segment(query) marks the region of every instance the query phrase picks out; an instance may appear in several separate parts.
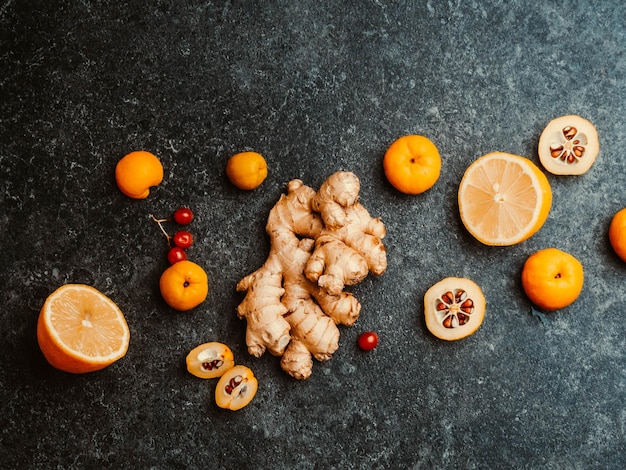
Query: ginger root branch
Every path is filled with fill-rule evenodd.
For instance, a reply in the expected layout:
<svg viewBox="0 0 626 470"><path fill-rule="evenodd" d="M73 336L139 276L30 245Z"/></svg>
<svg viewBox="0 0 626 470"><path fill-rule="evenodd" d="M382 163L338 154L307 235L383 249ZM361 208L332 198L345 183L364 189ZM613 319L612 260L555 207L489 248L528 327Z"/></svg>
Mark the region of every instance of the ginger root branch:
<svg viewBox="0 0 626 470"><path fill-rule="evenodd" d="M313 358L319 361L329 360L338 347L340 333L337 325L352 326L357 320L361 311L361 304L351 293L343 291L345 287L359 283L370 273L382 275L387 267L386 249L381 239L385 236L385 227L380 219L372 218L358 200L360 185L358 178L351 172L337 172L329 177L317 192L295 179L287 184L287 194L283 194L270 212L265 229L270 238L270 252L263 266L237 283L237 291L247 293L237 309L239 317L247 320L246 341L250 354L259 357L266 351L281 357L281 368L295 379L306 379L312 374Z"/></svg>

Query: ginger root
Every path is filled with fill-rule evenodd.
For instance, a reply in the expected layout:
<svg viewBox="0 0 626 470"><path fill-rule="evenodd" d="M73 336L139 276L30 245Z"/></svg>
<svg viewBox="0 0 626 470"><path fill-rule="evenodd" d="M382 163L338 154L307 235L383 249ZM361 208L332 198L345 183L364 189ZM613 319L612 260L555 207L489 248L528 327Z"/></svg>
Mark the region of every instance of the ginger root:
<svg viewBox="0 0 626 470"><path fill-rule="evenodd" d="M362 281L369 272L380 276L387 268L386 250L381 240L386 235L386 229L381 220L372 218L367 211L358 201L360 186L359 180L353 173L339 172L330 176L317 193L312 202L313 209L320 213L325 226L316 240L316 247L305 269L306 277L317 283L331 294L336 294L342 291L345 285L353 285Z"/></svg>
<svg viewBox="0 0 626 470"><path fill-rule="evenodd" d="M360 186L358 178L351 172L337 172L329 177L317 192L299 180L289 181L287 194L283 194L270 212L265 229L270 238L270 253L264 264L256 271L242 279L237 285L237 291L247 293L237 309L239 317L247 320L246 342L250 354L259 358L267 349L272 355L281 356L281 368L295 379L306 379L312 374L313 358L319 361L329 360L337 349L340 333L337 325L352 326L361 312L361 303L350 293L344 291L344 287L361 282L369 272L379 275L385 272L387 263L385 247L381 240L385 235L385 225L378 219L374 219L358 201Z"/></svg>

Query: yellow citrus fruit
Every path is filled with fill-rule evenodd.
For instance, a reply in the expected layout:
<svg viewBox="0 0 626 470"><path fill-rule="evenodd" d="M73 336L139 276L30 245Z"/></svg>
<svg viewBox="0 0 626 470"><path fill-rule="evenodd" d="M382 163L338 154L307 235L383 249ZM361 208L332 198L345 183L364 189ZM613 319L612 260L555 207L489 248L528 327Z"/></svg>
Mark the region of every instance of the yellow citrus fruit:
<svg viewBox="0 0 626 470"><path fill-rule="evenodd" d="M163 298L168 305L173 308L180 311L184 311L193 309L204 301L208 294L208 278L206 273L202 267L197 264L187 260L176 263L167 268L162 274L160 280L160 290Z"/></svg>
<svg viewBox="0 0 626 470"><path fill-rule="evenodd" d="M461 181L458 192L458 200L461 219L466 228L474 237L485 245L498 246L512 245L526 240L538 231L546 221L552 204L552 192L546 176L534 163L523 157L500 152L493 152L480 157L467 168Z"/></svg>
<svg viewBox="0 0 626 470"><path fill-rule="evenodd" d="M388 148L383 159L383 167L387 179L398 191L408 194L419 194L431 188L439 178L441 170L441 158L438 150L434 143L426 137L419 135L408 135L399 138Z"/></svg>
<svg viewBox="0 0 626 470"><path fill-rule="evenodd" d="M161 163L157 157L151 153L144 151L136 151L128 154L121 159L116 165L115 176L118 187L126 196L136 199L144 199L148 197L150 191L150 187L156 186L162 182L163 178L163 168Z"/></svg>
<svg viewBox="0 0 626 470"><path fill-rule="evenodd" d="M614 250L623 261L626 261L626 207L617 212L613 217L609 227L609 236L610 242Z"/></svg>
<svg viewBox="0 0 626 470"><path fill-rule="evenodd" d="M588 171L595 161L599 153L600 147L597 131L591 122L577 115L566 115L550 121L540 136L538 147L538 152L541 163L547 171L557 175L579 175Z"/></svg>
<svg viewBox="0 0 626 470"><path fill-rule="evenodd" d="M258 387L258 382L253 373L248 367L241 365L236 365L225 372L220 378L216 387L215 396L216 403L219 407L236 411L248 405L256 394Z"/></svg>
<svg viewBox="0 0 626 470"><path fill-rule="evenodd" d="M37 339L44 356L51 365L58 369L73 373L85 373L102 369L125 356L129 345L130 333L125 317L116 304L101 292L91 286L79 284L67 284L54 291L45 301L39 315L37 327Z"/></svg>
<svg viewBox="0 0 626 470"><path fill-rule="evenodd" d="M251 190L257 188L266 179L268 172L266 161L263 156L256 152L244 152L233 155L228 161L226 168L226 173L231 183L240 189L247 190Z"/></svg>
<svg viewBox="0 0 626 470"><path fill-rule="evenodd" d="M467 278L449 277L440 281L427 290L424 297L424 310L426 325L430 332L438 338L449 341L461 339L474 333L482 324L486 308L486 301L481 289L476 283Z"/></svg>
<svg viewBox="0 0 626 470"><path fill-rule="evenodd" d="M234 366L234 356L231 349L227 345L217 342L208 342L200 345L193 349L186 357L186 363L188 372L200 378L206 379L220 377L226 371Z"/></svg>
<svg viewBox="0 0 626 470"><path fill-rule="evenodd" d="M563 308L574 302L581 293L584 281L584 273L582 264L572 255L555 248L549 248L537 251L527 259L523 267L521 276L523 289L532 303L545 310L551 311Z"/></svg>

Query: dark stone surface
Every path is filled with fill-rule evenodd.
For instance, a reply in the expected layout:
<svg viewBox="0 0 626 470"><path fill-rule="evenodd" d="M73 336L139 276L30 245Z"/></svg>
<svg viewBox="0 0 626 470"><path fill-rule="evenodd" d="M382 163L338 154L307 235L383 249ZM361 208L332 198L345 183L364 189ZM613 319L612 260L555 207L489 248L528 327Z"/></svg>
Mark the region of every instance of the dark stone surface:
<svg viewBox="0 0 626 470"><path fill-rule="evenodd" d="M1 295L0 430L1 468L611 468L626 467L626 392L625 351L626 267L609 248L607 230L611 215L625 205L626 12L621 1L511 2L291 2L123 1L32 1L5 1L0 7L0 91ZM302 383L286 377L275 357L251 358L245 349L245 323L236 318L236 281L261 265L269 250L264 228L267 213L292 177L316 188L330 173L342 169L354 171L362 181L362 204L387 224L388 272L352 288L365 307L356 326L342 329L340 348L331 361L315 365L312 378ZM591 120L598 127L603 151L592 169L582 177L549 177L555 198L550 217L538 235L515 247L482 247L467 234L459 219L455 193L465 167L481 154L496 150L524 155L535 161L538 136L549 119L574 112ZM75 377L49 367L39 351L34 330L39 310L48 293L67 282L91 284L111 297L124 310L133 335L127 357L101 372ZM167 215L181 205L190 205L198 216L191 228L197 240L189 255L209 272L211 290L207 301L193 313L176 313L165 306L158 291L158 278L166 265L164 240L148 214ZM483 287L489 305L484 324L474 336L449 345L427 334L423 320L422 296L430 285L449 275L470 277ZM544 323L532 314L518 277L526 256L549 245L568 251L581 260L586 270L584 292L572 306L548 315ZM238 362L252 367L260 381L259 393L249 407L235 414L215 407L212 383L188 375L183 360L189 349L210 339L230 344ZM409 132L429 136L441 150L444 171L434 188L420 196L402 196L385 181L381 164L385 149L396 138ZM113 173L117 159L135 148L156 152L165 167L165 181L144 201L129 200L116 188ZM224 177L225 162L232 153L248 149L262 152L271 172L262 187L253 192L238 192ZM382 341L375 351L362 354L355 345L360 331L377 330Z"/></svg>

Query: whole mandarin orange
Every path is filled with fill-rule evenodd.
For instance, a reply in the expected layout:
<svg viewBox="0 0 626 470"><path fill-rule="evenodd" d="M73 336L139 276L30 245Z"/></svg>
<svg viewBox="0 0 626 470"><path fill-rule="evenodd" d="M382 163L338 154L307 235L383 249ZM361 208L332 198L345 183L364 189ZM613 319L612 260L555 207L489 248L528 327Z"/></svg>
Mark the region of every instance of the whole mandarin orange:
<svg viewBox="0 0 626 470"><path fill-rule="evenodd" d="M242 152L234 155L228 160L226 168L226 173L231 183L240 189L247 190L252 190L258 187L266 179L268 172L267 164L263 156L256 152Z"/></svg>
<svg viewBox="0 0 626 470"><path fill-rule="evenodd" d="M191 310L201 304L206 298L208 294L208 278L206 273L202 267L191 261L185 260L176 263L167 268L162 274L159 282L160 290L163 298L168 305L176 310L183 311Z"/></svg>
<svg viewBox="0 0 626 470"><path fill-rule="evenodd" d="M626 208L625 208L618 211L612 218L609 228L609 239L612 247L618 256L624 261L626 261Z"/></svg>
<svg viewBox="0 0 626 470"><path fill-rule="evenodd" d="M426 137L419 135L408 135L399 138L391 144L384 155L383 164L384 171L387 179L398 191L408 194L419 194L431 188L439 178L441 170L441 158L438 150L434 143Z"/></svg>
<svg viewBox="0 0 626 470"><path fill-rule="evenodd" d="M150 187L159 185L163 179L163 168L161 163L155 155L146 151L135 151L124 156L116 165L115 176L118 187L126 196L136 199L143 199L147 198L150 192Z"/></svg>
<svg viewBox="0 0 626 470"><path fill-rule="evenodd" d="M584 281L584 272L582 264L572 255L555 248L546 248L538 251L530 256L526 261L523 267L521 276L523 289L532 303L545 310L551 311L563 308L574 302L581 293Z"/></svg>

